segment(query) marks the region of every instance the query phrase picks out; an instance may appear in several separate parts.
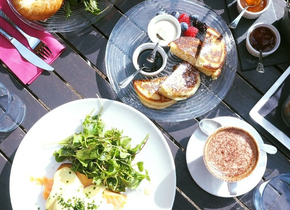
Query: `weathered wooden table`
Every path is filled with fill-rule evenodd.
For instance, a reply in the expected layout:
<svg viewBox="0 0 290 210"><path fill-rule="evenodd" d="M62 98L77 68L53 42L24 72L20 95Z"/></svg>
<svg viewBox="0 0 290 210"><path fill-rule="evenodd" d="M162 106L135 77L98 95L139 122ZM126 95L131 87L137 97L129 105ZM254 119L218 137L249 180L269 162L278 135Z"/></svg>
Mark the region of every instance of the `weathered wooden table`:
<svg viewBox="0 0 290 210"><path fill-rule="evenodd" d="M12 209L9 192L9 179L13 158L22 139L34 124L44 115L60 105L77 99L98 97L119 100L117 96L111 87L108 79L105 64L105 55L106 47L110 34L118 20L130 9L142 1L134 0L123 0L117 2L108 15L94 25L80 31L67 33L55 33L54 35L66 48L62 55L52 64L56 71L50 73L45 72L30 85L24 85L6 68L0 65L0 82L21 98L27 106L26 118L19 128L9 133L0 133L0 208L4 210ZM241 196L230 198L223 198L211 195L199 187L192 178L187 168L186 161L186 149L190 136L198 126L198 121L203 118L211 118L219 116L232 116L240 118L254 126L266 143L275 145L278 149L278 153L274 155L268 155L267 167L263 177L261 183L279 174L290 172L290 151L250 117L249 113L252 108L287 68L290 63L289 51L287 60L281 64L273 63L267 66L264 74L259 74L252 68L244 71L242 63L249 57L247 52L239 51L239 64L233 85L224 100L210 112L198 118L176 123L165 123L155 122L163 133L171 150L175 163L177 180L175 201L172 209L254 209L253 200L253 190ZM228 0L206 0L197 2L209 6L228 23L237 15L236 3ZM277 21L283 16L285 3L283 0L273 0L273 6ZM253 21L243 19L237 29L232 31L241 34ZM24 195L30 189L21 189Z"/></svg>

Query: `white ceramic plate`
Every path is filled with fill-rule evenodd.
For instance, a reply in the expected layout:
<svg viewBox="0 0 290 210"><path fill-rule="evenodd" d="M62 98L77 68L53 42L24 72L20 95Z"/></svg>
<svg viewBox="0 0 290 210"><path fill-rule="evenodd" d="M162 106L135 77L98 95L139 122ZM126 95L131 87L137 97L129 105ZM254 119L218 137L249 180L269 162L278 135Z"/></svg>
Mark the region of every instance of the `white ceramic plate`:
<svg viewBox="0 0 290 210"><path fill-rule="evenodd" d="M207 192L216 196L223 197L235 197L228 192L227 183L223 181L216 178L208 172L205 165L203 161L203 150L206 139L207 141L207 137L198 127L192 135L189 141L187 146L186 157L187 165L190 173L195 182L203 189ZM245 179L237 183L237 196L244 194L248 192L254 188L261 180L266 168L267 160L267 154L261 150L260 155L260 159L257 167L251 175ZM264 142L260 136L256 130L250 125L244 121L237 118L231 117L218 117L213 119L226 126L234 126L242 128L246 130L256 138L260 142Z"/></svg>
<svg viewBox="0 0 290 210"><path fill-rule="evenodd" d="M108 127L108 129L115 128L122 130L124 135L129 135L132 139L132 146L141 142L148 133L150 133L150 137L147 143L141 152L136 156L135 161L144 161L144 168L148 169L151 180L150 184L146 179L135 191L127 192L128 198L128 202L124 210L147 209L171 210L175 196L176 184L175 165L168 145L162 134L150 120L138 111L124 104L114 101L103 99L84 99L71 102L63 105L55 109L40 119L29 131L19 146L12 165L10 180L10 194L13 210L34 209L45 210L45 201L42 196L42 187L31 181L31 177L44 177L53 178L55 171L60 164L54 160L53 154L60 146L49 146L46 144L60 141L75 132L80 130L83 118L94 110L98 113L102 105L104 108L102 118ZM149 188L152 192L149 196L144 194L144 190Z"/></svg>

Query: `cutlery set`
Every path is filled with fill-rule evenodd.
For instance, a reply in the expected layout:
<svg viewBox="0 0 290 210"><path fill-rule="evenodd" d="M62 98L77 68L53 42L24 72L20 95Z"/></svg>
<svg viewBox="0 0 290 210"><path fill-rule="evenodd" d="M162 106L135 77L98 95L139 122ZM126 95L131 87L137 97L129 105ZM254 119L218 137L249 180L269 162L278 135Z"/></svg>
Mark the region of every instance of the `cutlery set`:
<svg viewBox="0 0 290 210"><path fill-rule="evenodd" d="M29 62L38 67L45 70L49 71L53 71L55 69L47 63L46 64L45 59L49 57L52 53L48 47L39 39L35 37L29 35L22 30L0 9L0 16L8 22L20 32L27 40L29 45L32 50L31 50L24 45L15 38L13 37L3 29L0 26L0 34L4 36L6 39L10 41L21 55L24 58Z"/></svg>

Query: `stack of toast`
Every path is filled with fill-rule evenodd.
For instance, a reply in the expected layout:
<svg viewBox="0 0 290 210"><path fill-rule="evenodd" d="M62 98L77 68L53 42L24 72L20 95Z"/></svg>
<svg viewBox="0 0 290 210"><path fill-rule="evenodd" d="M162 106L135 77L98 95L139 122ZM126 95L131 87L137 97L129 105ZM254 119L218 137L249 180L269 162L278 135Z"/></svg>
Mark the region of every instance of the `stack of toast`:
<svg viewBox="0 0 290 210"><path fill-rule="evenodd" d="M134 88L142 104L150 108L157 109L162 109L170 106L180 100L184 100L195 94L200 85L200 71L213 79L217 79L221 73L221 70L226 58L226 46L221 34L211 27L208 27L203 42L201 42L198 38L192 37L180 37L170 43L169 42L170 52L184 61L170 74L172 75L146 80L136 80L133 82Z"/></svg>

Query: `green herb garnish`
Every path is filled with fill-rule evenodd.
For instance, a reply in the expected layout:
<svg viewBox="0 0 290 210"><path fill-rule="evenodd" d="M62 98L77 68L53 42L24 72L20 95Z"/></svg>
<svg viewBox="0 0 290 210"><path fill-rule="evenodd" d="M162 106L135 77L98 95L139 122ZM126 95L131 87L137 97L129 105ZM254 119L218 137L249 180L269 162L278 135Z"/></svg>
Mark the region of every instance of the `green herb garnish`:
<svg viewBox="0 0 290 210"><path fill-rule="evenodd" d="M124 192L126 188L133 189L137 188L143 179L151 180L146 169L144 172L143 162L139 162L134 165L132 163L136 154L140 152L147 141L149 137L149 133L141 143L134 147L131 147L131 138L127 136L122 136L122 131L115 128L106 131L100 114L93 116L87 115L83 123L83 131L77 134L74 134L59 143L64 147L54 152L54 154L56 161L61 162L65 160L68 160L72 162L72 170L85 174L89 178L91 178L96 185L104 185L109 190L116 192Z"/></svg>
<svg viewBox="0 0 290 210"><path fill-rule="evenodd" d="M66 200L64 200L64 198L60 196L58 196L57 199L57 201L61 207L63 207L62 209L80 210L96 210L100 207L95 204L94 205L94 200L93 203L88 203L86 208L84 199L82 200L79 198L74 198Z"/></svg>
<svg viewBox="0 0 290 210"><path fill-rule="evenodd" d="M77 5L81 3L83 3L85 7L85 11L88 11L95 15L97 15L99 14L101 10L99 9L97 0L65 0L64 7L66 15L66 18L69 18L71 16L73 12L73 8Z"/></svg>

